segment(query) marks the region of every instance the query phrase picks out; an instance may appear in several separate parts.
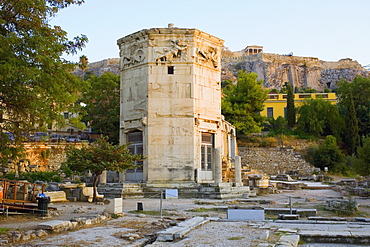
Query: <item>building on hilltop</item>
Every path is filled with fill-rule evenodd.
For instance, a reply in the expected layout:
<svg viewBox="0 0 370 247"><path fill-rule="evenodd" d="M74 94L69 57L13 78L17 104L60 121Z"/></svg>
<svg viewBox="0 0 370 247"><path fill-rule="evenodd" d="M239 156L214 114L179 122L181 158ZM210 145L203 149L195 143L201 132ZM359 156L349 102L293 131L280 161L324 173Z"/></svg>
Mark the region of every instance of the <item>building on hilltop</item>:
<svg viewBox="0 0 370 247"><path fill-rule="evenodd" d="M244 52L246 56L253 55L260 53L264 52L263 51L263 46L251 45L253 46L247 46L244 50Z"/></svg>
<svg viewBox="0 0 370 247"><path fill-rule="evenodd" d="M220 186L224 188L242 187L241 176L240 158L237 154L236 136L235 129L232 125L225 121L221 113L221 68L220 57L222 46L224 41L216 37L196 29L178 28L169 25L169 28L157 28L142 30L119 39L118 44L120 51L121 85L120 144L131 143L130 149L135 153L143 154L146 158L142 163L143 167L126 171L125 174L120 174L120 182L141 182L148 188L176 188L184 195L186 190L197 190L197 196L207 196L202 192L202 188L208 188L207 194L220 194ZM213 192L209 192L209 187L213 188Z"/></svg>

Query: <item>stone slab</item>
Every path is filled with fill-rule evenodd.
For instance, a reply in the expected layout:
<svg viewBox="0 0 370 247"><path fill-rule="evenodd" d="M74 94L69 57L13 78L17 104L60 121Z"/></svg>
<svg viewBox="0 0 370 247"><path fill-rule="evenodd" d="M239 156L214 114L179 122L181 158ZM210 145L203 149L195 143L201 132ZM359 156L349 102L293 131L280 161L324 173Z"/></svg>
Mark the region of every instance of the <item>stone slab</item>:
<svg viewBox="0 0 370 247"><path fill-rule="evenodd" d="M203 221L204 221L204 217L194 217L185 221L183 221L178 224L179 227L191 227L197 225Z"/></svg>
<svg viewBox="0 0 370 247"><path fill-rule="evenodd" d="M54 231L62 228L66 228L71 226L71 222L69 221L54 220L52 221L46 222L38 224L37 228L40 229Z"/></svg>
<svg viewBox="0 0 370 247"><path fill-rule="evenodd" d="M302 215L309 216L316 216L317 214L317 210L315 209L296 209L296 214L300 215L301 217Z"/></svg>
<svg viewBox="0 0 370 247"><path fill-rule="evenodd" d="M321 221L303 220L276 220L273 222L278 223L284 223L301 224L333 224L340 225L347 224L347 222L339 221Z"/></svg>
<svg viewBox="0 0 370 247"><path fill-rule="evenodd" d="M292 233L296 234L298 231L299 230L287 228L280 228L276 231L278 232L291 233Z"/></svg>
<svg viewBox="0 0 370 247"><path fill-rule="evenodd" d="M370 233L369 231L364 229L365 230L359 231L350 231L350 233L353 237L358 238L366 238L364 237L370 238Z"/></svg>
<svg viewBox="0 0 370 247"><path fill-rule="evenodd" d="M210 219L204 219L201 221L197 221L194 225L194 223L188 226L183 226L181 230L174 234L174 238L176 239L180 239L182 238L189 232L193 229L210 221L208 220Z"/></svg>
<svg viewBox="0 0 370 247"><path fill-rule="evenodd" d="M184 221L180 223L176 226L171 227L157 233L157 237L156 241L161 242L173 241L176 239L182 238L183 236L193 229L201 225L210 221L210 219L201 217L195 217L188 220Z"/></svg>
<svg viewBox="0 0 370 247"><path fill-rule="evenodd" d="M300 230L298 233L299 235L307 237L309 236L312 237L323 237L338 238L347 237L351 237L351 233L348 231L339 231L341 230L334 231L330 231L312 230Z"/></svg>
<svg viewBox="0 0 370 247"><path fill-rule="evenodd" d="M281 236L277 244L277 246L281 246L281 247L285 246L294 247L298 246L299 240L300 240L300 236L295 234L291 234L293 235L285 235Z"/></svg>
<svg viewBox="0 0 370 247"><path fill-rule="evenodd" d="M44 192L45 195L49 197L50 197L50 202L66 202L68 201L66 197L66 193L63 191L53 191L51 192Z"/></svg>
<svg viewBox="0 0 370 247"><path fill-rule="evenodd" d="M365 230L354 233L351 233L351 231L342 230L330 231L322 231L302 230L298 232L300 235L303 241L308 242L332 243L336 243L361 244L369 244L370 242L370 234L369 232Z"/></svg>
<svg viewBox="0 0 370 247"><path fill-rule="evenodd" d="M308 217L308 220L325 221L346 221L346 218L340 217L323 217L319 216L317 217Z"/></svg>
<svg viewBox="0 0 370 247"><path fill-rule="evenodd" d="M356 216L355 221L366 222L370 222L370 218L358 217L357 218Z"/></svg>
<svg viewBox="0 0 370 247"><path fill-rule="evenodd" d="M293 214L297 214L301 216L316 216L317 212L317 210L315 209L300 209L292 208L292 212ZM290 214L290 208L264 208L264 209L266 213L275 214Z"/></svg>
<svg viewBox="0 0 370 247"><path fill-rule="evenodd" d="M299 219L299 215L295 214L279 214L279 219L286 220L297 220Z"/></svg>

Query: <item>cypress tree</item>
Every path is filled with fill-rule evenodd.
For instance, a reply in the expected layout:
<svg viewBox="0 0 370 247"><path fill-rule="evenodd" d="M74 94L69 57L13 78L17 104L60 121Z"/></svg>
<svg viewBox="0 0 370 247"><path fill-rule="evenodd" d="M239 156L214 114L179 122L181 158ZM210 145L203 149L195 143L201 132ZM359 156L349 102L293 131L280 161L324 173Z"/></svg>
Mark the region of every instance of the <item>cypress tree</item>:
<svg viewBox="0 0 370 247"><path fill-rule="evenodd" d="M286 83L285 85L287 88L287 104L286 108L287 112L287 119L288 125L290 129L293 129L296 123L296 111L294 103L294 98L293 87L290 83Z"/></svg>
<svg viewBox="0 0 370 247"><path fill-rule="evenodd" d="M346 123L345 138L345 142L348 148L348 153L351 155L355 153L358 145L359 145L359 129L358 122L354 105L353 96L351 91L348 96L348 101L346 118L345 125Z"/></svg>

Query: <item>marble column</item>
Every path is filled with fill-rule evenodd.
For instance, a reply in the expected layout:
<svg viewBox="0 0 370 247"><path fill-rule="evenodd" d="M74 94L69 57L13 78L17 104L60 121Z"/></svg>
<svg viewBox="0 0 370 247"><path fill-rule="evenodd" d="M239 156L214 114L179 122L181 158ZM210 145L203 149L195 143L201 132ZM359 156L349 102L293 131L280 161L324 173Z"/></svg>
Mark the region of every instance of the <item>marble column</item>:
<svg viewBox="0 0 370 247"><path fill-rule="evenodd" d="M239 156L235 156L235 182L236 184L240 184L242 183L241 168L241 157Z"/></svg>
<svg viewBox="0 0 370 247"><path fill-rule="evenodd" d="M215 183L222 183L222 166L221 149L219 148L215 148L217 149L214 149L214 167L214 179Z"/></svg>
<svg viewBox="0 0 370 247"><path fill-rule="evenodd" d="M127 173L123 172L121 173L120 171L119 176L119 183L121 183L125 182L126 174Z"/></svg>
<svg viewBox="0 0 370 247"><path fill-rule="evenodd" d="M106 184L107 182L107 172L105 169L100 176L100 183L102 184Z"/></svg>

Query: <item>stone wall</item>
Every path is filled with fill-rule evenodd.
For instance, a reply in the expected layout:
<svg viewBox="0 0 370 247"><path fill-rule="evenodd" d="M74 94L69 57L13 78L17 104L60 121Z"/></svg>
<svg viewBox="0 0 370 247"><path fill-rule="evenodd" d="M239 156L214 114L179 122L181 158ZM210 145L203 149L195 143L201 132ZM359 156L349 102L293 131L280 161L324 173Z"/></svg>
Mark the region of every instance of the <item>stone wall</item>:
<svg viewBox="0 0 370 247"><path fill-rule="evenodd" d="M26 143L25 146L26 152L26 156L22 159L13 161L7 164L3 164L0 168L0 176L6 173L15 172L23 172L46 171L57 171L60 167L62 163L66 160L66 156L65 151L68 146L72 145L77 147L81 147L82 143L74 144L69 144L65 143L61 144L37 143Z"/></svg>
<svg viewBox="0 0 370 247"><path fill-rule="evenodd" d="M257 170L268 175L284 174L288 174L291 172L298 172L301 176L311 175L314 169L314 167L307 162L298 154L293 151L293 149L281 148L278 147L274 148L247 148L239 147L239 154L242 158L242 165L243 169Z"/></svg>

